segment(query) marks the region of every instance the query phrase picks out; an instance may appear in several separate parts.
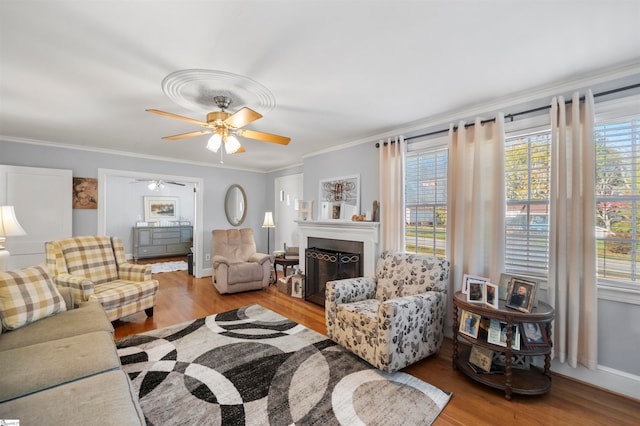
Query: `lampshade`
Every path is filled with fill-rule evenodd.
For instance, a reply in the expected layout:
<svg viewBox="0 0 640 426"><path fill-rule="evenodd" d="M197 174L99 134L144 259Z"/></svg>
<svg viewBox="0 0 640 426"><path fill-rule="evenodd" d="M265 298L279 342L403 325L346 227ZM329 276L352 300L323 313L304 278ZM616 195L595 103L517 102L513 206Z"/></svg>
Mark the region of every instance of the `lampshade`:
<svg viewBox="0 0 640 426"><path fill-rule="evenodd" d="M220 147L222 140L222 136L218 133L214 133L209 140L207 144L206 148L216 153Z"/></svg>
<svg viewBox="0 0 640 426"><path fill-rule="evenodd" d="M268 211L269 212L265 212L264 221L263 225L261 226L264 228L275 228L275 225L273 220L273 216L272 212Z"/></svg>
<svg viewBox="0 0 640 426"><path fill-rule="evenodd" d="M14 206L0 206L0 254L7 257L9 253L5 250L4 243L7 236L17 236L26 235L26 233L19 223L15 215ZM0 259L0 270L4 270L4 260Z"/></svg>
<svg viewBox="0 0 640 426"><path fill-rule="evenodd" d="M225 149L227 154L232 154L236 152L237 152L241 145L235 136L231 134L230 134L226 137L225 144Z"/></svg>
<svg viewBox="0 0 640 426"><path fill-rule="evenodd" d="M13 206L0 206L0 237L15 236L19 236L26 235L26 233L17 220Z"/></svg>

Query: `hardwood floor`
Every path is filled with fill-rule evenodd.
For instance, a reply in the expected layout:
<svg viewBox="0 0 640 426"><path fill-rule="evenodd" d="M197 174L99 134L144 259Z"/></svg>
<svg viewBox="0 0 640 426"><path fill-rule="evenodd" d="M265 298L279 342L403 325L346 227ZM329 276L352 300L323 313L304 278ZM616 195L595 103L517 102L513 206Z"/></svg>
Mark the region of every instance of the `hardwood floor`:
<svg viewBox="0 0 640 426"><path fill-rule="evenodd" d="M434 424L439 425L487 425L506 424L529 425L639 425L640 402L624 397L557 375L553 375L553 386L549 393L539 396L514 396L512 401L506 401L502 392L488 388L473 381L451 367L452 346L450 338L445 340L442 350L438 354L402 370L446 391L454 393L451 400ZM188 275L186 271L154 274L161 284L153 318L149 318L142 312L128 317L115 323L115 337L119 338L155 329L256 303L321 333L325 334L324 311L321 307L278 292L275 286L261 291L254 291L231 295L220 295L213 286L210 277L198 279ZM162 261L183 259L162 259Z"/></svg>

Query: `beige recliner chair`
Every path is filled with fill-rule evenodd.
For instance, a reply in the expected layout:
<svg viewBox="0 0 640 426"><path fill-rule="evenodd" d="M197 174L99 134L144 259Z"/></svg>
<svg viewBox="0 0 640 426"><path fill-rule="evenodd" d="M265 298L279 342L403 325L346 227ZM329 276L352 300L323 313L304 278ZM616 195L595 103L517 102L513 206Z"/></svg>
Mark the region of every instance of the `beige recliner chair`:
<svg viewBox="0 0 640 426"><path fill-rule="evenodd" d="M212 248L213 284L220 293L234 293L265 288L269 285L273 268L271 256L267 254L257 253L252 229L212 230Z"/></svg>

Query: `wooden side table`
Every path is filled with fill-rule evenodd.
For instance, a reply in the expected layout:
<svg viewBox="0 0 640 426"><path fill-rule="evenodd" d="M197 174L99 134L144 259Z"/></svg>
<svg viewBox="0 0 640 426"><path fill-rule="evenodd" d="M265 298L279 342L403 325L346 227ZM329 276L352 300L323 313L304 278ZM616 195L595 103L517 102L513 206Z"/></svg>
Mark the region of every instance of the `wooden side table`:
<svg viewBox="0 0 640 426"><path fill-rule="evenodd" d="M506 399L510 400L513 393L528 395L534 395L546 393L551 388L550 363L550 357L552 345L551 322L554 317L554 309L544 302L538 301L537 306L529 314L506 308L504 301L500 301L498 310L483 304L475 304L467 302L466 294L459 291L454 294L453 323L453 368L460 371L474 380L489 386L499 389L504 390ZM506 323L506 347L500 346L490 343L483 337L474 338L459 333L459 309L479 315L484 318L498 320ZM504 374L487 374L475 372L468 363L469 355L473 344L504 354L505 360ZM523 323L536 323L545 330L548 340L548 344L532 347L521 347L520 351L512 347L512 325L519 327ZM544 369L533 366L526 370L512 368L512 355L535 356L544 356Z"/></svg>
<svg viewBox="0 0 640 426"><path fill-rule="evenodd" d="M298 265L299 263L299 258L295 257L288 258L286 257L278 257L274 258L274 270L276 274L276 278L277 276L277 265L281 265L283 269L283 276L287 276L287 271L288 267L292 267Z"/></svg>

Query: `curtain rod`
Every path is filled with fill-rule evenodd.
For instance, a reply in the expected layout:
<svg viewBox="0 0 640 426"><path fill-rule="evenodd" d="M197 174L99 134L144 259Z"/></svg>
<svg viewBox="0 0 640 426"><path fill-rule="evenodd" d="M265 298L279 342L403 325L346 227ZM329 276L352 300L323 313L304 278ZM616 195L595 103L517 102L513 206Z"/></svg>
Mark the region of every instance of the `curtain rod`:
<svg viewBox="0 0 640 426"><path fill-rule="evenodd" d="M522 115L530 114L531 113L546 110L552 107L549 105L505 115L505 119L509 119L513 122L513 118ZM633 89L640 87L640 83L639 83L619 88L613 89L596 94L593 95L595 98ZM409 137L403 139L407 142L411 140L449 132L449 129L443 129ZM490 122L495 122L495 117L493 118L481 121L482 126L483 125ZM465 124L465 128L467 128L475 125L474 121L469 123ZM584 101L584 96L580 97L580 101ZM571 98L565 103L572 103ZM375 145L377 149L380 145L379 142ZM457 126L454 126L454 131L457 130ZM392 145L396 141L391 141ZM388 142L384 142L385 146Z"/></svg>

